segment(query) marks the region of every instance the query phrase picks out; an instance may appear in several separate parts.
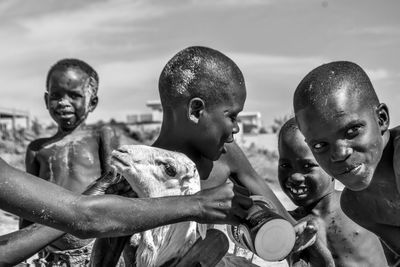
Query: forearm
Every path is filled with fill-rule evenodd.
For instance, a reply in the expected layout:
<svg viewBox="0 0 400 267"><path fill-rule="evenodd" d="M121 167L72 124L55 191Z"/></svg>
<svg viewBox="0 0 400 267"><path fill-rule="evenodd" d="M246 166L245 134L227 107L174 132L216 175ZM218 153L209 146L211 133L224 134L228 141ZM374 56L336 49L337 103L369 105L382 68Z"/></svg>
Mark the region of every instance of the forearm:
<svg viewBox="0 0 400 267"><path fill-rule="evenodd" d="M41 225L35 224L27 227L21 230L10 233L6 235L0 237L0 266L13 266L30 257L50 243L61 237L64 233L64 232L48 227Z"/></svg>
<svg viewBox="0 0 400 267"><path fill-rule="evenodd" d="M112 195L98 196L82 196L34 176L13 168L0 159L0 208L31 221L43 224L84 238L95 237L105 237L127 235L163 225L191 219L198 215L199 210L195 196L162 198L156 199L131 199Z"/></svg>
<svg viewBox="0 0 400 267"><path fill-rule="evenodd" d="M163 197L165 198L129 198L112 195L96 197L88 197L82 196L80 210L81 212L75 215L78 216L74 221L78 221L80 225L75 229L77 225L69 224L68 227L75 231L73 234L86 238L95 237L112 237L130 235L164 225L190 220L194 220L198 217L199 211L196 196Z"/></svg>
<svg viewBox="0 0 400 267"><path fill-rule="evenodd" d="M296 222L283 205L279 200L270 187L260 178L259 181L254 180L252 184L246 185L250 190L253 194L260 195L264 196L269 202L270 205L272 205L276 213L277 213L289 221L294 225Z"/></svg>

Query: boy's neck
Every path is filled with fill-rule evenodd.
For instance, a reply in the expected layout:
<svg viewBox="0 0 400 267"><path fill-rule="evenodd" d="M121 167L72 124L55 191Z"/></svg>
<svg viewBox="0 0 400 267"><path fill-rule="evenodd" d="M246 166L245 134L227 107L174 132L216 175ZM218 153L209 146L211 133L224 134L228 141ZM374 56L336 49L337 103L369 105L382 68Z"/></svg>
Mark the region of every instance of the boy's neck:
<svg viewBox="0 0 400 267"><path fill-rule="evenodd" d="M72 133L76 131L78 131L86 127L85 123L83 122L81 123L77 126L75 128L67 129L63 129L60 127L58 127L58 130L56 135L59 136L64 136Z"/></svg>
<svg viewBox="0 0 400 267"><path fill-rule="evenodd" d="M161 131L159 136L156 140L152 145L152 146L172 151L176 151L184 154L191 159L194 163L198 163L201 159L201 155L197 153L187 144L183 138L179 138L179 136L170 133L166 134Z"/></svg>
<svg viewBox="0 0 400 267"><path fill-rule="evenodd" d="M333 189L333 190L324 196L316 202L305 207L304 208L307 212L308 213L312 213L317 216L323 216L337 209L338 205L336 193L336 190Z"/></svg>

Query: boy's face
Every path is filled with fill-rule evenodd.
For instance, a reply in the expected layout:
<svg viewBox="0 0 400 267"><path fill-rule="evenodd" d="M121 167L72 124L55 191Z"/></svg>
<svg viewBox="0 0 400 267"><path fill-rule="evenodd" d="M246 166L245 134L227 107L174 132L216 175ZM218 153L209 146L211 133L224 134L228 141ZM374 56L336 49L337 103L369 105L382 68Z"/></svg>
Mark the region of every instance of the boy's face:
<svg viewBox="0 0 400 267"><path fill-rule="evenodd" d="M87 75L79 69L73 68L69 68L64 70L55 70L51 75L49 82L49 86L48 90L45 94L45 102L51 116L61 129L68 131L74 129L85 120L89 112L93 111L97 103L97 98L89 85L89 79Z"/></svg>
<svg viewBox="0 0 400 267"><path fill-rule="evenodd" d="M278 176L281 187L287 196L298 206L307 206L316 202L328 194L333 191L333 180L319 165L316 161L311 151L305 142L304 137L299 130L289 130L281 136L279 144L279 159Z"/></svg>
<svg viewBox="0 0 400 267"><path fill-rule="evenodd" d="M232 92L230 99L226 99L207 108L207 103L205 103L206 106L202 116L199 122L199 133L198 138L196 141L197 150L205 157L211 160L217 160L226 150L223 144L233 142L234 138L233 135L239 132L239 128L237 120L237 116L243 108L246 97L246 90L244 84L233 82L231 82L229 91Z"/></svg>
<svg viewBox="0 0 400 267"><path fill-rule="evenodd" d="M344 91L340 91L327 97L323 104L315 104L298 111L296 114L297 121L313 154L323 169L329 174L340 181L351 190L355 191L359 191L367 188L371 181L375 170L380 160L384 148L381 128L378 122L378 117L375 109L366 104L359 98L353 97Z"/></svg>

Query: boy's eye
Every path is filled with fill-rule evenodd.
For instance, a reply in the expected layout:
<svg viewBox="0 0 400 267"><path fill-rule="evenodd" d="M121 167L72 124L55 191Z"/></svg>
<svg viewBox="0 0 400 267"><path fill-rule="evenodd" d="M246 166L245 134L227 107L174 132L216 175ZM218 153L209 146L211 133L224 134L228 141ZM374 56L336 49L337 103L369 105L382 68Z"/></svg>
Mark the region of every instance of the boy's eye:
<svg viewBox="0 0 400 267"><path fill-rule="evenodd" d="M74 93L72 94L71 95L72 100L73 99L77 99L83 97L79 94Z"/></svg>
<svg viewBox="0 0 400 267"><path fill-rule="evenodd" d="M304 163L304 167L303 165L304 169L310 169L314 167L317 167L319 165L312 163L306 163L305 165Z"/></svg>
<svg viewBox="0 0 400 267"><path fill-rule="evenodd" d="M355 137L359 134L359 129L360 131L361 126L355 126L347 130L346 135L346 137L350 138L354 138Z"/></svg>
<svg viewBox="0 0 400 267"><path fill-rule="evenodd" d="M60 96L56 93L51 93L49 96L50 99L56 99Z"/></svg>
<svg viewBox="0 0 400 267"><path fill-rule="evenodd" d="M278 167L285 169L290 167L291 166L287 163L282 163L278 165L280 166Z"/></svg>
<svg viewBox="0 0 400 267"><path fill-rule="evenodd" d="M315 152L319 152L325 148L326 147L326 143L321 142L319 143L313 144L312 147Z"/></svg>

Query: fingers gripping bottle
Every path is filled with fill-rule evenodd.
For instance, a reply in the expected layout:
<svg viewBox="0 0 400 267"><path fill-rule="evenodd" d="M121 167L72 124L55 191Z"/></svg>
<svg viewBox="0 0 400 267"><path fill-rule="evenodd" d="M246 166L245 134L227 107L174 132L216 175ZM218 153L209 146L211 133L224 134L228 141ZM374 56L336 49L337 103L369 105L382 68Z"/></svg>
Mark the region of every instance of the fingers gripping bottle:
<svg viewBox="0 0 400 267"><path fill-rule="evenodd" d="M240 224L235 226L231 225L227 225L227 229L228 235L234 243L243 248L251 251L263 259L269 261L276 261L283 260L291 251L295 243L295 232L292 224L281 216L273 212L270 206L263 196L250 196L253 200L254 204L249 210L249 213L246 219Z"/></svg>

